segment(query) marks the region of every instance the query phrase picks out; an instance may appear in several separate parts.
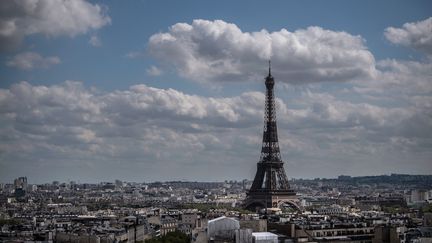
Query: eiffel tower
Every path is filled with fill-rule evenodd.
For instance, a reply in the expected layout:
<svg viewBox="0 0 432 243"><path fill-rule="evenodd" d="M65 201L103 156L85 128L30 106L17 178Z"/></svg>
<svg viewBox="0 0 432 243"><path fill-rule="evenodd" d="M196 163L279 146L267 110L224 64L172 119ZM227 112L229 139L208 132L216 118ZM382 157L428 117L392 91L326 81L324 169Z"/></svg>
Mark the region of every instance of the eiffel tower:
<svg viewBox="0 0 432 243"><path fill-rule="evenodd" d="M264 127L261 154L259 162L257 164L257 171L252 185L247 195L244 205L246 209L254 210L261 208L277 208L284 204L288 204L298 209L297 198L295 191L291 189L284 169L279 147L277 131L275 102L273 89L275 82L273 77L271 74L271 64L269 60L269 71L268 75L265 79L266 90L265 109Z"/></svg>

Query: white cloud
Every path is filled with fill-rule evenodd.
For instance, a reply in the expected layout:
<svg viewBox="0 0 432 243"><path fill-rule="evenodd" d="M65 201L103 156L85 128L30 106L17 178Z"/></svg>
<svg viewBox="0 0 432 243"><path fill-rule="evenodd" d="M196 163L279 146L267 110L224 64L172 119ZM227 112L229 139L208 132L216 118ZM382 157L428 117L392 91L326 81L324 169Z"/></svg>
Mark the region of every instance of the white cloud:
<svg viewBox="0 0 432 243"><path fill-rule="evenodd" d="M152 76L160 76L162 74L162 70L161 70L157 67L152 65L151 67L146 70L147 74L151 75Z"/></svg>
<svg viewBox="0 0 432 243"><path fill-rule="evenodd" d="M78 170L101 174L99 178L126 169L130 175L138 171L134 178L140 178L144 174L151 180L171 178L218 179L222 175L232 177L252 177L259 154L263 117L264 95L259 92L246 92L236 97L207 97L187 94L173 89L160 89L142 85L135 85L126 90L103 92L87 88L78 82L68 81L59 85L45 86L23 82L12 85L9 89L0 89L0 152L2 156L0 162L3 168L34 168L34 157L43 160L37 165L44 169L54 167L63 169L72 163ZM389 108L385 105L368 103L366 98L361 103L341 99L333 94L306 89L300 96L276 101L280 140L283 156L298 176L310 176L311 167L320 165L327 166L328 174L334 173L334 168L345 168L352 158L362 165L378 171L389 171L383 161L393 161L390 167L399 170L405 168L400 156L396 165L391 155L403 153L410 158L411 166L417 165L418 171L431 171L423 161L430 161L432 140L431 97L420 94L413 96L411 103L404 102ZM74 169L66 169L65 175ZM253 171L248 175L247 169Z"/></svg>
<svg viewBox="0 0 432 243"><path fill-rule="evenodd" d="M358 93L371 96L369 98L378 99L388 98L396 104L398 104L402 101L409 101L412 97L419 96L431 96L432 92L432 84L429 79L432 75L432 63L429 61L424 62L412 61L407 61L392 59L385 59L378 62L377 65L378 72L377 73L376 79L369 80L362 82L357 82L355 89Z"/></svg>
<svg viewBox="0 0 432 243"><path fill-rule="evenodd" d="M95 47L99 47L102 46L102 43L99 37L95 35L92 35L89 41L89 44Z"/></svg>
<svg viewBox="0 0 432 243"><path fill-rule="evenodd" d="M104 8L97 4L92 4L84 0L76 0L72 1L64 0L54 0L50 1L38 0L10 0L3 1L0 7L0 46L4 49L8 49L16 47L21 42L24 37L34 34L43 34L49 36L74 36L86 33L90 30L98 29L111 22L110 17L106 15Z"/></svg>
<svg viewBox="0 0 432 243"><path fill-rule="evenodd" d="M251 120L256 120L255 114L248 111L243 112L240 105L256 111L253 100L257 98L255 93L248 93L238 98L206 98L199 96L188 95L172 89L164 90L141 85L132 86L129 90L117 91L106 93L87 89L77 82L68 81L60 85L46 86L34 86L25 82L12 85L10 89L0 89L0 138L0 152L3 156L0 162L5 170L23 163L25 168L32 167L35 160L30 158L39 158L43 160L38 166L59 166L63 168L72 161L77 168L83 168L85 160L100 169L95 174L108 168L119 168L123 164L133 164L139 161L137 169L154 165L150 161L158 161L172 168L197 164L211 154L214 159L217 151L226 146L222 140L232 139L229 131L231 127L243 124L250 128ZM152 171L153 175L166 175L169 171L159 171L164 167L156 166ZM200 166L211 167L207 162ZM125 161L119 165L116 160ZM10 164L11 160L20 162ZM252 101L247 103L248 98Z"/></svg>
<svg viewBox="0 0 432 243"><path fill-rule="evenodd" d="M54 65L61 63L60 58L59 58L55 56L44 57L37 53L33 52L23 52L25 53L20 53L11 58L10 60L6 62L6 66L17 68L23 70L29 70L37 68L48 68Z"/></svg>
<svg viewBox="0 0 432 243"><path fill-rule="evenodd" d="M262 79L266 69L267 60L271 59L274 67L274 72L280 81L290 83L297 83L331 81L345 81L372 78L375 73L375 61L373 56L367 49L362 38L345 32L339 32L323 29L319 27L311 27L291 32L285 29L270 33L264 29L258 32L244 32L235 25L221 20L212 21L202 20L194 20L192 24L180 23L173 25L168 32L151 35L148 45L149 52L158 59L171 64L185 77L198 81L231 81L254 80Z"/></svg>
<svg viewBox="0 0 432 243"><path fill-rule="evenodd" d="M432 17L421 21L409 23L405 23L401 28L390 27L386 28L385 33L384 32L386 38L393 43L413 48L424 52L429 55L432 55Z"/></svg>

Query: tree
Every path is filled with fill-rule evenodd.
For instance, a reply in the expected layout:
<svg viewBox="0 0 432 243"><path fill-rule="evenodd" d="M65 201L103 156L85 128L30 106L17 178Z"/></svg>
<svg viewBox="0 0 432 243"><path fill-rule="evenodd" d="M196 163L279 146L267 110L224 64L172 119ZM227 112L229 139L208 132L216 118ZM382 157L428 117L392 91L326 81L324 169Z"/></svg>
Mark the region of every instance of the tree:
<svg viewBox="0 0 432 243"><path fill-rule="evenodd" d="M170 232L168 233L164 236L158 237L144 241L147 243L189 243L190 241L190 237L183 233L178 231L174 231L176 232Z"/></svg>

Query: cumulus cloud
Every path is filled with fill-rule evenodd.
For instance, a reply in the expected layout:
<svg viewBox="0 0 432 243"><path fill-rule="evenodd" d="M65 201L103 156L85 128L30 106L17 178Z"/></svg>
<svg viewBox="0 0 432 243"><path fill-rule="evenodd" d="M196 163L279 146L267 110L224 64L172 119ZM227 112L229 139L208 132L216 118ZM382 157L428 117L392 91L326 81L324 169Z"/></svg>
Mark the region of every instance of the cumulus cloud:
<svg viewBox="0 0 432 243"><path fill-rule="evenodd" d="M384 59L377 62L377 68L378 70L376 79L369 80L362 82L357 82L354 90L358 93L369 96L372 99L386 99L397 104L402 101L411 103L410 101L413 97L422 96L432 96L432 85L430 77L432 76L432 63L428 61L424 62L412 61L407 61L392 59Z"/></svg>
<svg viewBox="0 0 432 243"><path fill-rule="evenodd" d="M145 127L157 126L161 129L187 129L193 133L204 131L211 126L215 128L230 128L240 126L249 126L262 117L260 109L264 101L262 94L254 92L245 93L239 97L227 98L208 98L192 95L188 95L173 89L166 90L149 87L145 85L134 85L127 90L102 93L86 89L80 82L68 81L63 84L51 86L34 86L26 82L15 84L9 89L0 89L0 111L11 126L23 133L45 135L57 133L59 129L75 128L68 132L72 137L87 141L93 140L99 136L129 136L138 140L146 131ZM142 125L143 133L130 132L126 130ZM160 131L156 128L152 133Z"/></svg>
<svg viewBox="0 0 432 243"><path fill-rule="evenodd" d="M167 178L219 179L219 175L248 178L252 177L259 154L263 117L264 95L260 92L245 92L235 97L207 97L187 94L174 89L160 89L141 84L132 86L128 89L105 92L87 88L80 82L68 81L58 85L46 86L23 82L12 85L9 89L0 89L0 152L2 156L0 163L6 171L16 165L21 168L33 168L34 158L40 158L44 162L38 165L44 169L59 166L63 167L73 162L74 168L103 174L127 170L142 171L133 178L141 178L143 172L154 180L156 175ZM308 169L317 164L310 162L315 160L327 168L329 174L334 173L332 166L342 168L347 158L356 158L364 167L377 168L378 155L407 153L417 168L428 169L422 163L431 158L430 149L432 142L432 116L430 107L432 102L428 96L422 95L413 96L412 102L392 107L380 104L342 100L333 94L306 89L300 96L287 100L278 98L276 102L280 139L283 155L293 169ZM390 166L400 169L404 165L403 160ZM191 168L199 174L190 175ZM250 176L245 170L251 170ZM307 163L301 162L309 158ZM229 165L230 171L225 171Z"/></svg>
<svg viewBox="0 0 432 243"><path fill-rule="evenodd" d="M173 65L181 75L197 81L236 81L261 79L266 69L267 60L271 59L274 66L275 74L281 82L296 83L331 81L345 81L363 79L373 77L375 70L375 61L373 56L367 49L362 38L345 32L338 32L324 29L320 27L310 27L292 32L285 29L270 33L265 30L254 32L243 32L237 25L219 20L212 21L202 20L194 20L192 24L178 23L170 27L168 32L155 34L149 38L148 51L157 58Z"/></svg>
<svg viewBox="0 0 432 243"><path fill-rule="evenodd" d="M35 52L23 52L25 53L20 53L16 55L6 62L6 66L17 68L23 70L29 70L37 68L48 68L61 62L59 57L54 56L44 57L39 54Z"/></svg>
<svg viewBox="0 0 432 243"><path fill-rule="evenodd" d="M3 50L14 48L21 43L22 39L29 35L36 34L43 34L47 36L68 36L72 37L81 34L86 33L90 30L98 29L111 22L110 17L106 15L105 9L101 6L97 4L92 4L84 0L76 0L72 1L64 0L45 1L41 0L11 0L9 1L3 1L0 7L0 45Z"/></svg>
<svg viewBox="0 0 432 243"><path fill-rule="evenodd" d="M413 48L424 52L429 55L432 55L432 17L421 21L409 23L405 23L401 28L390 27L386 28L385 33L384 32L386 38L393 43Z"/></svg>
<svg viewBox="0 0 432 243"><path fill-rule="evenodd" d="M137 167L143 166L147 169L152 165L151 161L157 161L173 168L187 165L194 166L201 161L206 161L206 156L216 157L218 151L227 146L224 141L232 139L229 130L242 124L246 128L252 126L253 122L262 117L262 112L254 113L257 98L262 103L262 96L256 93L247 93L240 97L228 98L208 98L186 94L172 89L164 90L141 85L135 85L126 90L103 93L86 88L79 82L68 81L60 85L46 86L35 86L25 82L12 85L9 89L0 89L1 138L0 151L4 156L0 161L5 170L21 163L25 168L32 167L35 158L43 158L45 165L50 167L59 165L63 168L72 161L77 168L87 167L86 161L90 162L102 172L110 162L110 169L119 168L118 159L127 164L140 162ZM155 175L164 167L160 166L152 170ZM169 171L160 171L161 175L168 176ZM241 106L248 107L244 112ZM201 166L210 166L207 162Z"/></svg>

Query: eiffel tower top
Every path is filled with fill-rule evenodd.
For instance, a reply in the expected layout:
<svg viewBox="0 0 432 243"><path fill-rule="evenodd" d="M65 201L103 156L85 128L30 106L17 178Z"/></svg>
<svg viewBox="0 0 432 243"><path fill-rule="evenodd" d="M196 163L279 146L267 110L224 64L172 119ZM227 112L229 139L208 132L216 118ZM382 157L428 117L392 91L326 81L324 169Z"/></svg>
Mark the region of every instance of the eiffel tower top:
<svg viewBox="0 0 432 243"><path fill-rule="evenodd" d="M278 162L282 163L278 141L277 129L276 120L276 112L273 87L275 83L273 76L271 74L271 63L269 60L269 71L268 75L265 79L266 91L265 107L264 128L261 155L260 162Z"/></svg>
<svg viewBox="0 0 432 243"><path fill-rule="evenodd" d="M269 72L268 76L271 77L271 60L269 60Z"/></svg>
<svg viewBox="0 0 432 243"><path fill-rule="evenodd" d="M267 90L268 89L273 89L274 83L274 79L271 74L271 62L269 59L269 72L267 77L266 78L266 82L265 82Z"/></svg>

